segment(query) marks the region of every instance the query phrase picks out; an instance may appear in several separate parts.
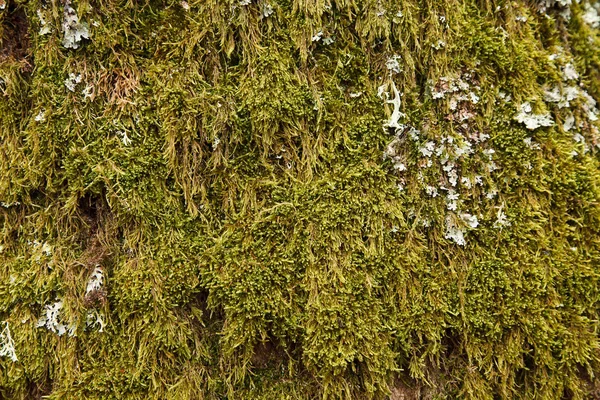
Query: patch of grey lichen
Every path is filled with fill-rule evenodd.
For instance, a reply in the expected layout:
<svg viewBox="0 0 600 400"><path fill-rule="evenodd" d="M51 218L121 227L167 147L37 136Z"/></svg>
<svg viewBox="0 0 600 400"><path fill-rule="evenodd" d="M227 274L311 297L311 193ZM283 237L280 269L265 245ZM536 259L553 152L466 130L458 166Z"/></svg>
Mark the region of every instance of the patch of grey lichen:
<svg viewBox="0 0 600 400"><path fill-rule="evenodd" d="M599 168L600 32L599 3L591 1L479 2L470 1L214 0L125 2L0 0L0 292L0 398L166 399L281 398L473 398L588 398L598 391L600 292L600 177Z"/></svg>

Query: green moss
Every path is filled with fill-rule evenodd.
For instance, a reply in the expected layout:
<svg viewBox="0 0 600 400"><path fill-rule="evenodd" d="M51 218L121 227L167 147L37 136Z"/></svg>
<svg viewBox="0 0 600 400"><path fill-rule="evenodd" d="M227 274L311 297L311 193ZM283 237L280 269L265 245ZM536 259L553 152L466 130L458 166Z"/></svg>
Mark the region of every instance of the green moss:
<svg viewBox="0 0 600 400"><path fill-rule="evenodd" d="M589 398L598 390L600 293L600 220L599 125L587 95L599 101L599 30L584 22L585 2L571 4L572 19L566 21L558 4L541 13L535 3L502 2L252 0L247 6L235 0L73 2L80 20L90 25L91 37L75 50L62 47L63 4L24 0L10 1L0 14L0 265L0 320L9 322L18 362L0 357L0 398L194 399L405 398ZM47 305L63 299L62 320L76 324L76 336L60 336L37 324ZM549 115L553 124L531 130L514 119L525 101L533 106L530 114ZM86 284L96 264L105 271L104 291L96 302L87 301ZM402 132L383 126L394 110L392 84L401 92ZM28 49L16 52L10 38L18 34L16 12L27 17ZM578 93L566 106L546 98L556 86L562 96L569 87ZM85 323L90 308L104 316L104 331ZM64 84L72 72L83 77L71 92ZM579 73L575 79L564 76L568 63ZM391 59L399 61L399 73L385 64ZM38 18L37 9L45 11L46 25Z"/></svg>

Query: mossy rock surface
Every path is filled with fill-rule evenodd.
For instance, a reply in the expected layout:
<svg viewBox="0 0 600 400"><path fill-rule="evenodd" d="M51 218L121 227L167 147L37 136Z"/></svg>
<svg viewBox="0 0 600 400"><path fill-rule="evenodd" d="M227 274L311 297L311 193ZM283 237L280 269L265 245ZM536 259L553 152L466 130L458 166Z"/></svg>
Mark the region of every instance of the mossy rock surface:
<svg viewBox="0 0 600 400"><path fill-rule="evenodd" d="M592 1L376 0L66 0L60 1L0 0L0 398L13 399L592 399L600 397L600 112L600 3Z"/></svg>

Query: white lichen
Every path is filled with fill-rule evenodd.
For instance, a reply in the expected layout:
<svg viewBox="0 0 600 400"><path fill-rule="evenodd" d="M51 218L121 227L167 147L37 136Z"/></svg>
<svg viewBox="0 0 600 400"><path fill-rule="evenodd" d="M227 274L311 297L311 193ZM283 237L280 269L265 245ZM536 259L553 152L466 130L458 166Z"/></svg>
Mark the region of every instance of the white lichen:
<svg viewBox="0 0 600 400"><path fill-rule="evenodd" d="M530 137L523 139L523 141L527 147L533 150L541 150L541 147L539 143L535 143L531 137Z"/></svg>
<svg viewBox="0 0 600 400"><path fill-rule="evenodd" d="M384 128L392 128L396 132L402 129L402 126L399 121L405 116L400 110L401 104L401 96L394 82L391 82L392 90L394 94L394 98L386 101L389 104L393 104L393 111L388 121L384 124Z"/></svg>
<svg viewBox="0 0 600 400"><path fill-rule="evenodd" d="M11 334L8 322L6 321L3 322L4 326L1 332L0 330L0 357L8 357L14 362L18 361L16 354L14 343Z"/></svg>
<svg viewBox="0 0 600 400"><path fill-rule="evenodd" d="M105 321L104 315L102 312L95 309L92 309L87 311L86 318L86 328L90 328L92 329L96 326L98 326L98 332L102 332L106 324Z"/></svg>
<svg viewBox="0 0 600 400"><path fill-rule="evenodd" d="M431 141L427 141L423 146L419 148L419 150L424 157L430 157L433 155L435 148L435 142Z"/></svg>
<svg viewBox="0 0 600 400"><path fill-rule="evenodd" d="M401 72L401 68L399 62L401 58L400 56L396 55L395 55L391 57L386 61L386 66L390 73L399 73Z"/></svg>
<svg viewBox="0 0 600 400"><path fill-rule="evenodd" d="M560 16L568 21L571 15L570 5L571 7L571 0L542 0L538 2L538 9L540 13L546 14L549 10L553 8L557 8Z"/></svg>
<svg viewBox="0 0 600 400"><path fill-rule="evenodd" d="M445 238L453 241L460 246L464 246L466 243L464 236L465 232L461 227L456 224L455 219L452 215L446 215L446 227Z"/></svg>
<svg viewBox="0 0 600 400"><path fill-rule="evenodd" d="M458 208L458 204L457 202L459 198L459 194L457 193L453 190L448 190L448 192L446 198L446 206L448 210L452 211L456 211Z"/></svg>
<svg viewBox="0 0 600 400"><path fill-rule="evenodd" d="M82 77L81 74L78 74L70 73L68 78L64 80L64 84L67 89L72 92L75 92L76 85L80 83L82 81Z"/></svg>
<svg viewBox="0 0 600 400"><path fill-rule="evenodd" d="M545 127L552 126L554 123L551 116L548 114L536 114L532 113L532 108L529 102L525 102L519 107L519 111L515 118L519 123L524 123L527 129L534 130L540 127Z"/></svg>
<svg viewBox="0 0 600 400"><path fill-rule="evenodd" d="M503 203L503 205L499 207L497 212L496 219L496 220L493 225L494 228L501 228L510 226L511 224L506 215L503 211L504 205Z"/></svg>
<svg viewBox="0 0 600 400"><path fill-rule="evenodd" d="M267 18L271 16L274 12L272 5L265 3L262 8L262 16L263 18Z"/></svg>
<svg viewBox="0 0 600 400"><path fill-rule="evenodd" d="M575 119L573 115L568 115L565 119L565 120L563 124L563 130L566 132L570 131L573 127L575 123Z"/></svg>
<svg viewBox="0 0 600 400"><path fill-rule="evenodd" d="M491 200L497 196L498 192L494 187L493 189L486 193L486 198Z"/></svg>
<svg viewBox="0 0 600 400"><path fill-rule="evenodd" d="M39 31L39 35L43 36L52 32L52 28L51 27L48 23L45 16L43 11L39 8L36 13L40 21L40 25L41 27Z"/></svg>
<svg viewBox="0 0 600 400"><path fill-rule="evenodd" d="M581 95L584 99L583 108L585 111L589 120L594 121L598 120L598 110L596 107L596 100L584 90L581 90Z"/></svg>
<svg viewBox="0 0 600 400"><path fill-rule="evenodd" d="M65 48L76 49L80 46L82 39L89 39L89 24L80 22L75 9L71 5L71 0L67 0L65 1L62 25L62 30L64 35L62 43Z"/></svg>
<svg viewBox="0 0 600 400"><path fill-rule="evenodd" d="M321 39L323 35L323 31L320 31L313 35L312 40L313 42L317 42Z"/></svg>
<svg viewBox="0 0 600 400"><path fill-rule="evenodd" d="M451 186L456 187L458 182L458 172L454 169L449 169L451 170L447 171L447 177L451 185Z"/></svg>
<svg viewBox="0 0 600 400"><path fill-rule="evenodd" d="M394 170L401 172L406 171L406 166L401 157L396 151L396 147L399 143L399 139L397 138L390 142L384 151L383 156L384 160L387 159L391 159L393 163Z"/></svg>
<svg viewBox="0 0 600 400"><path fill-rule="evenodd" d="M504 103L508 103L512 100L512 96L511 95L506 93L502 91L501 90L498 94L498 98L500 98Z"/></svg>
<svg viewBox="0 0 600 400"><path fill-rule="evenodd" d="M411 139L411 140L415 141L415 142L419 140L420 131L417 129L411 126L408 132L408 134Z"/></svg>
<svg viewBox="0 0 600 400"><path fill-rule="evenodd" d="M464 141L460 144L455 144L453 148L454 148L454 156L458 158L463 156L472 154L474 151L471 143L467 141Z"/></svg>
<svg viewBox="0 0 600 400"><path fill-rule="evenodd" d="M563 80L567 81L568 80L576 80L580 77L576 70L573 64L571 63L567 63L563 68Z"/></svg>
<svg viewBox="0 0 600 400"><path fill-rule="evenodd" d="M557 103L559 108L566 108L570 107L570 102L576 99L580 96L581 90L576 86L569 86L565 87L562 91L557 85L551 90L546 90L544 94L544 101L551 103Z"/></svg>
<svg viewBox="0 0 600 400"><path fill-rule="evenodd" d="M103 270L100 266L94 267L94 269L88 280L86 288L86 295L90 294L91 292L101 290L103 286L104 282L104 274Z"/></svg>
<svg viewBox="0 0 600 400"><path fill-rule="evenodd" d="M44 110L40 110L40 111L34 118L35 121L38 122L45 122L46 120L45 116L45 112Z"/></svg>
<svg viewBox="0 0 600 400"><path fill-rule="evenodd" d="M473 187L473 183L469 177L461 177L461 185L465 187L466 189L470 189Z"/></svg>
<svg viewBox="0 0 600 400"><path fill-rule="evenodd" d="M476 105L480 100L479 96L475 91L481 89L475 85L472 91L469 81L472 77L471 73L465 73L460 76L441 77L435 85L430 84L432 99L443 99L447 94L451 94L449 105L450 111L457 111L452 118L464 121L475 116L471 111L467 105L469 104Z"/></svg>
<svg viewBox="0 0 600 400"><path fill-rule="evenodd" d="M437 197L438 195L438 191L436 187L428 185L428 186L425 187L425 190L428 195L432 197Z"/></svg>
<svg viewBox="0 0 600 400"><path fill-rule="evenodd" d="M124 130L118 130L116 133L120 138L122 142L125 146L129 146L132 142L132 141Z"/></svg>
<svg viewBox="0 0 600 400"><path fill-rule="evenodd" d="M479 223L477 217L468 213L462 213L460 216L463 221L471 228L474 229L478 227Z"/></svg>
<svg viewBox="0 0 600 400"><path fill-rule="evenodd" d="M91 99L93 95L93 89L94 89L93 85L87 85L81 92L84 97L84 99L90 98Z"/></svg>
<svg viewBox="0 0 600 400"><path fill-rule="evenodd" d="M597 28L600 27L600 15L597 8L593 6L590 4L585 4L584 8L585 12L582 16L583 21L593 28Z"/></svg>
<svg viewBox="0 0 600 400"><path fill-rule="evenodd" d="M52 248L50 244L46 242L45 241L42 245L41 250L42 254L46 256L48 256L52 255Z"/></svg>
<svg viewBox="0 0 600 400"><path fill-rule="evenodd" d="M436 50L440 50L446 47L446 42L442 40L438 40L438 41L430 46Z"/></svg>
<svg viewBox="0 0 600 400"><path fill-rule="evenodd" d="M45 327L59 336L61 336L66 333L70 336L74 336L76 332L76 322L65 323L62 319L63 300L59 300L51 304L46 305L44 309L44 313L37 322L37 327Z"/></svg>
<svg viewBox="0 0 600 400"><path fill-rule="evenodd" d="M586 142L585 137L581 134L579 133L575 133L573 136L573 140L584 148L582 153L584 154L588 153L590 149Z"/></svg>

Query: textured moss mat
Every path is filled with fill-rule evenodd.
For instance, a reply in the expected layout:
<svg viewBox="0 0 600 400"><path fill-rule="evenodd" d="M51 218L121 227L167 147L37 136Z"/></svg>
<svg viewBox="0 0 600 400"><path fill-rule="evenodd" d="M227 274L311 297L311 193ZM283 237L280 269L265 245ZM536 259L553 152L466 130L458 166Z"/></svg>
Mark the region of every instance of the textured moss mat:
<svg viewBox="0 0 600 400"><path fill-rule="evenodd" d="M495 1L479 0L0 0L0 399L592 399L600 397L600 112L600 3L588 0Z"/></svg>

